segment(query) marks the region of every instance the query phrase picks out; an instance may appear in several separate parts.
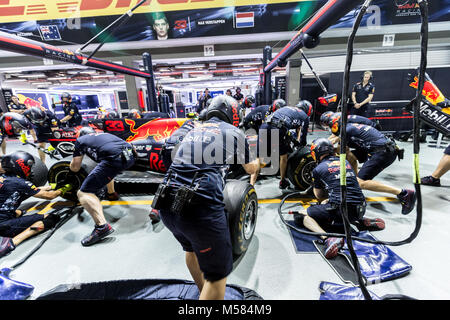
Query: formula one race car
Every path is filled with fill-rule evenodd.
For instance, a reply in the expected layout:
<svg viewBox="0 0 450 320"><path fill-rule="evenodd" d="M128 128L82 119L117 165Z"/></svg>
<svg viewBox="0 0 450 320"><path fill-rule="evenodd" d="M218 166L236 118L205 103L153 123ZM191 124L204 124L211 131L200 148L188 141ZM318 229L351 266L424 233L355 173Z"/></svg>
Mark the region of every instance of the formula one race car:
<svg viewBox="0 0 450 320"><path fill-rule="evenodd" d="M119 119L100 119L89 122L89 125L99 131L107 132L118 136L124 140L131 143L135 148L138 154L138 158L134 166L128 171L120 175L116 179L116 183L152 183L159 184L164 176L166 169L162 160L162 147L166 139L170 136L187 121L193 121L192 119L184 118L132 119L123 118ZM311 173L315 163L312 158L308 147L297 149L288 157L287 177L292 184L296 189L303 190L307 189L310 185L312 181ZM53 136L49 140L52 148L50 150L42 150L53 158L61 160L72 155L74 150L74 144L80 127L60 129L53 132ZM229 177L235 179L243 178L245 173L241 166L235 166L231 168ZM248 136L249 144L256 144L257 136ZM50 168L51 173L54 170Z"/></svg>
<svg viewBox="0 0 450 320"><path fill-rule="evenodd" d="M190 119L179 119L175 118L161 119L105 119L88 124L102 131L114 134L131 143L137 151L138 158L134 166L128 171L115 178L117 184L159 184L162 180L166 171L162 158L162 147L166 139L170 136L187 121L194 121ZM237 180L242 177L237 167L228 177L224 192L224 200L229 221L234 257L242 255L247 249L253 236L257 218L258 202L256 192L253 186L246 181ZM311 183L311 173L315 163L311 157L309 148L305 147L293 152L289 158L288 165L288 178L298 189L305 190ZM74 130L66 131L55 131L53 137L50 142L58 154L62 157L70 156L73 152L78 128ZM63 182L69 170L70 161L62 160L54 164L48 171L48 182L58 184ZM85 161L77 175L76 183L73 189L65 194L65 199L76 200L76 192L96 163ZM255 141L257 137L248 137Z"/></svg>
<svg viewBox="0 0 450 320"><path fill-rule="evenodd" d="M425 79L420 108L420 120L445 136L450 137L450 100L446 98L426 72L425 74ZM417 89L418 83L418 78L417 75L415 77L410 79L410 87ZM405 110L412 113L412 102L404 107Z"/></svg>

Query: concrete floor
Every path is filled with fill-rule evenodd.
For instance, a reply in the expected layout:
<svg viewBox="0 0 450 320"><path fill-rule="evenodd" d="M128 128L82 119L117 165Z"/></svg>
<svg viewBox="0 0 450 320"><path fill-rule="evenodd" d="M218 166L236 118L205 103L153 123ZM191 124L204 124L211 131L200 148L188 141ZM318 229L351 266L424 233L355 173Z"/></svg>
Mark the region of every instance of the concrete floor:
<svg viewBox="0 0 450 320"><path fill-rule="evenodd" d="M105 241L89 248L81 247L80 240L92 230L93 222L87 213L83 212L84 222L73 218L57 231L49 241L27 262L11 273L12 278L31 284L35 287L32 299L62 283L81 283L122 279L137 279L158 278L191 279L184 262L182 249L170 232L160 223L152 226L148 217L149 204L104 206L105 215L116 231ZM289 233L278 217L276 204L260 204L255 235L245 256L237 262L228 282L253 289L265 299L298 299L317 300L319 296L318 286L321 281L343 283L319 254L300 254L296 252ZM424 208L422 229L416 240L411 244L391 249L413 266L411 273L404 278L369 286L369 290L379 295L390 294L404 294L420 299L450 299L450 278L447 274L450 258L447 253L450 225L450 173L440 179L444 187L438 188L422 186ZM386 230L374 234L380 239L393 241L406 238L413 231L416 215L414 211L408 216L400 215L401 205L395 201L371 202L366 213L367 217L382 217L386 222ZM412 142L399 142L400 146L406 149L405 159L394 164L378 176L377 180L393 185L412 188ZM442 155L443 149L431 148L421 143L420 167L422 176L431 174ZM11 266L33 248L44 235L40 235L25 242L8 256L0 259L0 268ZM271 178L257 183L256 188L259 199L279 198L282 194L278 188L278 179ZM33 148L20 146L18 142L10 141L8 145L8 153L19 148L34 153ZM152 196L122 197L124 201L151 200ZM365 192L366 197L377 197L390 195ZM325 136L324 132L311 134L309 141L318 136ZM26 202L27 207L41 202L31 199ZM47 161L49 166L54 161Z"/></svg>

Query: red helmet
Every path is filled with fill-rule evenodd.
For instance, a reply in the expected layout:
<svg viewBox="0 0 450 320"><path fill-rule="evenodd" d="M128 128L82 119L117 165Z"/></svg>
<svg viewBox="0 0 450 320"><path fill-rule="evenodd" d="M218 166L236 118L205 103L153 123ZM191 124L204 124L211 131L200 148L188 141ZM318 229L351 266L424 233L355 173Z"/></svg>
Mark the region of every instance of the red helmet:
<svg viewBox="0 0 450 320"><path fill-rule="evenodd" d="M252 95L247 95L244 100L244 103L243 103L246 108L250 108L255 102L255 97Z"/></svg>
<svg viewBox="0 0 450 320"><path fill-rule="evenodd" d="M285 100L281 99L277 99L273 101L271 111L274 112L279 109L286 106L286 104Z"/></svg>

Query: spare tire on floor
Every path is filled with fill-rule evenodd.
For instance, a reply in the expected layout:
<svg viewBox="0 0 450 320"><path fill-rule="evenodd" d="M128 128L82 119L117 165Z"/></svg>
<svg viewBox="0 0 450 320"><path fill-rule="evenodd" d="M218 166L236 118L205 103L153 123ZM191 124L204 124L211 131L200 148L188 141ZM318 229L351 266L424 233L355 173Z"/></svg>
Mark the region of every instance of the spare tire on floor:
<svg viewBox="0 0 450 320"><path fill-rule="evenodd" d="M312 171L317 166L311 155L310 148L307 146L293 152L288 158L286 176L291 183L298 189L302 191L306 190L312 183Z"/></svg>
<svg viewBox="0 0 450 320"><path fill-rule="evenodd" d="M61 161L56 163L48 170L48 174L47 178L49 183L55 183L57 186L61 186L61 184L65 179L69 171L70 165L70 161ZM63 198L71 201L78 201L77 193L83 182L93 168L92 166L83 163L80 170L76 173L75 178L75 185L73 185L73 189L65 193Z"/></svg>
<svg viewBox="0 0 450 320"><path fill-rule="evenodd" d="M255 189L252 185L244 181L232 180L226 183L223 193L230 231L233 254L235 256L239 256L246 252L252 239L255 229L257 219L258 207L258 201Z"/></svg>
<svg viewBox="0 0 450 320"><path fill-rule="evenodd" d="M46 185L47 181L48 170L45 164L41 161L39 157L33 156L35 162L33 166L32 165L31 176L30 181L37 187L41 187L45 185Z"/></svg>

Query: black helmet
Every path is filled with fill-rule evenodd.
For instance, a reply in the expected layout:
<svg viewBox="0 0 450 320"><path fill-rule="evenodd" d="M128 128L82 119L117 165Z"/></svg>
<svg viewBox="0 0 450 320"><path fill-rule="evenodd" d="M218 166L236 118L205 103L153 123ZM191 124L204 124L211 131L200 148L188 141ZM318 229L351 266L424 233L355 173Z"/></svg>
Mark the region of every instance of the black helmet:
<svg viewBox="0 0 450 320"><path fill-rule="evenodd" d="M244 100L244 103L243 103L246 108L250 108L255 102L255 97L252 95L247 95Z"/></svg>
<svg viewBox="0 0 450 320"><path fill-rule="evenodd" d="M332 111L327 111L323 113L322 114L320 118L320 124L323 126L329 126L329 122L331 118L334 114L334 112Z"/></svg>
<svg viewBox="0 0 450 320"><path fill-rule="evenodd" d="M207 109L203 109L203 111L202 109L198 116L198 120L201 121L206 121Z"/></svg>
<svg viewBox="0 0 450 320"><path fill-rule="evenodd" d="M233 98L229 96L224 95L220 95L213 98L210 105L207 109L206 120L213 118L211 117L216 117L223 121L238 127L240 122L240 119L238 107L238 102Z"/></svg>
<svg viewBox="0 0 450 320"><path fill-rule="evenodd" d="M4 156L1 160L1 165L4 171L7 173L13 174L25 179L30 179L32 172L32 168L35 163L35 161L32 155L26 152L22 151L18 151L11 154Z"/></svg>
<svg viewBox="0 0 450 320"><path fill-rule="evenodd" d="M47 115L46 112L41 109L37 107L33 107L25 111L23 115L33 124L41 124L47 119Z"/></svg>
<svg viewBox="0 0 450 320"><path fill-rule="evenodd" d="M295 106L305 112L308 116L309 117L311 115L312 111L312 104L308 101L306 100L302 100Z"/></svg>
<svg viewBox="0 0 450 320"><path fill-rule="evenodd" d="M30 122L29 122L25 116L17 113L11 112L6 112L0 119L0 123L1 131L3 132L7 135L11 137L18 135L21 131L22 130L26 130L30 128L31 126Z"/></svg>
<svg viewBox="0 0 450 320"><path fill-rule="evenodd" d="M72 98L71 96L68 92L64 92L63 94L62 92L61 99L62 100L65 98L67 98L69 102Z"/></svg>
<svg viewBox="0 0 450 320"><path fill-rule="evenodd" d="M212 99L213 98L211 98L207 100L205 104L205 108L208 108L211 103Z"/></svg>
<svg viewBox="0 0 450 320"><path fill-rule="evenodd" d="M311 145L311 154L314 160L318 163L319 163L322 156L327 155L333 155L334 153L334 149L333 145L330 140L329 140L325 138L318 138L313 141Z"/></svg>
<svg viewBox="0 0 450 320"><path fill-rule="evenodd" d="M142 117L142 113L139 110L135 109L131 109L129 112L128 116L132 118L137 119Z"/></svg>
<svg viewBox="0 0 450 320"><path fill-rule="evenodd" d="M333 134L338 135L340 131L341 123L341 112L337 112L333 114L333 115L330 119L329 123L329 127L330 127Z"/></svg>
<svg viewBox="0 0 450 320"><path fill-rule="evenodd" d="M118 119L120 118L118 113L115 111L110 111L106 113L104 118L107 119Z"/></svg>
<svg viewBox="0 0 450 320"><path fill-rule="evenodd" d="M277 110L286 106L286 104L285 100L281 99L277 99L273 101L271 111L274 112Z"/></svg>
<svg viewBox="0 0 450 320"><path fill-rule="evenodd" d="M78 137L81 137L88 134L95 134L96 132L92 127L88 126L89 127L83 127L79 130L78 135Z"/></svg>

